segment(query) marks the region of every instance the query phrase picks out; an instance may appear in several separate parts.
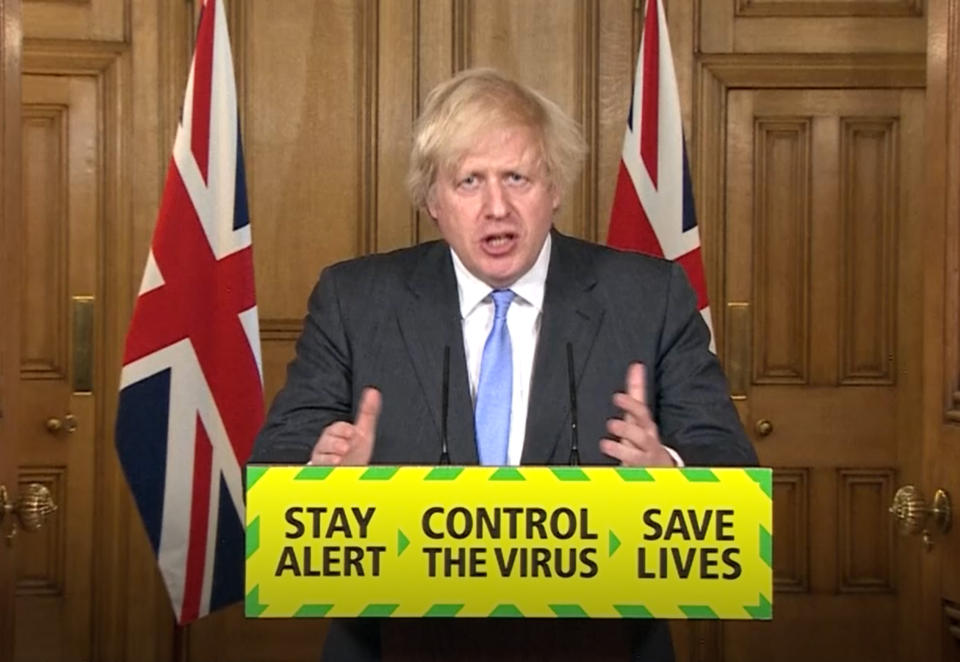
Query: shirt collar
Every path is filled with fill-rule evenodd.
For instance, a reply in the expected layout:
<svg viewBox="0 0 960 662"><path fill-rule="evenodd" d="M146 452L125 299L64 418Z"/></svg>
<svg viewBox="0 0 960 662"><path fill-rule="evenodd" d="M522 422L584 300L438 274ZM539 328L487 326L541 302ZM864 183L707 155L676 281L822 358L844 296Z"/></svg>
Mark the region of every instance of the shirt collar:
<svg viewBox="0 0 960 662"><path fill-rule="evenodd" d="M509 287L518 297L535 308L537 312L541 312L545 290L545 284L550 260L552 240L551 234L548 233L538 256L531 268ZM478 278L467 269L455 251L450 248L458 289L461 317L465 319L482 301L488 297L493 288Z"/></svg>

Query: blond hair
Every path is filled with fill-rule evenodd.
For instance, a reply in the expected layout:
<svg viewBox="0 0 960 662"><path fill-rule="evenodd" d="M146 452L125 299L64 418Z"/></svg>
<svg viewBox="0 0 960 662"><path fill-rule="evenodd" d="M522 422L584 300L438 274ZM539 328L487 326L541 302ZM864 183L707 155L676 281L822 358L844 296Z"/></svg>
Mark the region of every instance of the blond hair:
<svg viewBox="0 0 960 662"><path fill-rule="evenodd" d="M559 197L572 185L578 174L587 149L579 127L559 106L536 91L507 78L493 69L479 68L466 70L434 88L427 96L423 111L415 124L407 181L408 192L416 208L425 208L438 171L456 166L470 148L483 134L500 129L525 128L531 130L539 144L540 163L544 168L550 184Z"/></svg>

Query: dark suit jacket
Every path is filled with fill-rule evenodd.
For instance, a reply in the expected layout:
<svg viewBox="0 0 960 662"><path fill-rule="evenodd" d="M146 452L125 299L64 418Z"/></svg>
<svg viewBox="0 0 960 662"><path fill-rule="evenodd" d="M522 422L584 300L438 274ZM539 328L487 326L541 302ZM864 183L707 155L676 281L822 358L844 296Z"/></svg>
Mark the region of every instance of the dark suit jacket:
<svg viewBox="0 0 960 662"><path fill-rule="evenodd" d="M554 233L539 338L535 357L522 464L567 464L571 443L566 345L571 342L576 370L581 463L614 465L615 460L600 453L597 442L606 435L605 420L620 414L611 403L612 394L623 389L628 363L638 360L647 366L647 401L664 443L677 451L687 465L752 465L757 459L729 398L726 381L715 357L708 351L709 333L696 308L696 298L679 266L663 260L614 250ZM439 241L397 251L344 262L325 269L310 298L308 314L285 385L274 401L254 449L250 462L304 463L324 427L337 420L352 420L361 389L371 384L382 391L383 403L372 462L384 464L435 464L440 455L443 347L450 347L449 451L452 464L474 464L478 462L456 283L448 245ZM655 651L633 659L672 660L665 624L637 623L626 635L636 655L646 645ZM340 659L361 659L351 645L368 646L372 637L355 634L372 626L357 623L330 629L326 659L333 659L334 647L345 646ZM509 636L509 626L495 626L481 640L491 644ZM575 628L545 624L560 641ZM399 638L409 642L424 635L419 635ZM431 659L416 653L409 659Z"/></svg>

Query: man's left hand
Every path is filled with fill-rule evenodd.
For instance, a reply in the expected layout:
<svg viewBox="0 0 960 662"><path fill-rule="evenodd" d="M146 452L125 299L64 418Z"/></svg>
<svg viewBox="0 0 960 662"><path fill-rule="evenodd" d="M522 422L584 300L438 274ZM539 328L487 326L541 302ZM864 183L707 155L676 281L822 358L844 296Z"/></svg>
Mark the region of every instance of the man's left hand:
<svg viewBox="0 0 960 662"><path fill-rule="evenodd" d="M600 440L600 448L602 452L619 460L622 466L676 466L674 460L661 443L658 430L646 404L645 379L645 365L633 362L628 368L626 378L626 392L613 394L613 403L623 411L623 419L611 419L607 421L607 430L611 437Z"/></svg>

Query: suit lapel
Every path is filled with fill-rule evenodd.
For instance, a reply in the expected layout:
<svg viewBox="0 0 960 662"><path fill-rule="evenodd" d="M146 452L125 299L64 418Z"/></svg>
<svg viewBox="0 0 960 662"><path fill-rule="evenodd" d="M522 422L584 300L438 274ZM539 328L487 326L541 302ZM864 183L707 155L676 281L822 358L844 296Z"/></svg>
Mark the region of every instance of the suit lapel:
<svg viewBox="0 0 960 662"><path fill-rule="evenodd" d="M397 309L400 332L408 350L439 438L441 427L443 361L444 347L450 347L449 406L447 425L450 458L453 464L474 464L478 462L473 423L473 412L465 361L459 303L455 277L449 249L445 243L438 242L429 247L411 274L407 284L406 300ZM438 442L437 459L440 455L440 446Z"/></svg>
<svg viewBox="0 0 960 662"><path fill-rule="evenodd" d="M578 385L603 318L604 310L590 295L596 281L595 276L573 249L571 240L554 231L552 250L545 291L540 333L534 363L524 444L521 464L545 464L553 455L559 439L569 437L561 433L569 423L569 382L566 344L571 343Z"/></svg>

